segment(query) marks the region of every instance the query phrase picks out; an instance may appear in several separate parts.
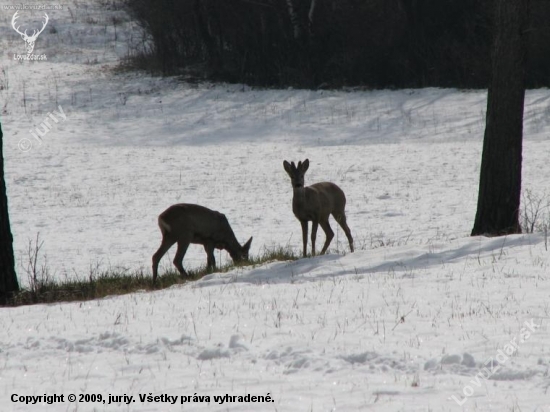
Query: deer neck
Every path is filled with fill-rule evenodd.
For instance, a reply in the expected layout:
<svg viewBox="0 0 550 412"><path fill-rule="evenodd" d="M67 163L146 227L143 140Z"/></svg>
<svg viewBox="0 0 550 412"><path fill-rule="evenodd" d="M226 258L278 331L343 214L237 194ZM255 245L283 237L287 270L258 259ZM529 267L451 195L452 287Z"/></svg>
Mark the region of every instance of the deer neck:
<svg viewBox="0 0 550 412"><path fill-rule="evenodd" d="M299 187L293 187L293 210L296 215L302 214L305 210L307 206L306 197L306 189L303 185Z"/></svg>
<svg viewBox="0 0 550 412"><path fill-rule="evenodd" d="M241 247L232 230L230 230L226 235L224 241L221 245L230 255L233 258L238 255L238 253Z"/></svg>

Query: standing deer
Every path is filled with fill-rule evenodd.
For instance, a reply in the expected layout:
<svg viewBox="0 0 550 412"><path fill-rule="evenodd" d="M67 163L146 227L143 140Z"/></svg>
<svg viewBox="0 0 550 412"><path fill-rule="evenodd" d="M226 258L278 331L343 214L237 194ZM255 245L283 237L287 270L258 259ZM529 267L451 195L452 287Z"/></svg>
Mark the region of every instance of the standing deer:
<svg viewBox="0 0 550 412"><path fill-rule="evenodd" d="M176 204L171 206L158 216L158 222L162 235L161 245L152 258L153 282L157 279L159 261L172 245L177 242L177 251L173 262L182 277L188 276L182 265L183 259L190 243L203 245L207 255L207 270L214 270L216 265L214 254L214 249L226 249L235 263L248 259L248 255L252 240L252 236L242 247L238 242L231 227L225 215L202 206L191 204Z"/></svg>
<svg viewBox="0 0 550 412"><path fill-rule="evenodd" d="M293 213L300 222L302 227L303 249L303 256L306 257L307 249L308 221L312 221L312 230L311 234L312 250L312 255L315 255L315 245L318 226L320 225L326 236L326 241L321 251L321 255L325 253L329 246L333 238L334 234L329 223L329 217L331 214L340 225L344 231L348 240L351 252L354 251L352 235L346 221L345 209L346 199L344 192L335 184L330 182L323 182L304 187L304 176L309 167L309 161L307 158L303 163L300 161L297 166L292 162L283 161L283 167L290 177L293 188Z"/></svg>

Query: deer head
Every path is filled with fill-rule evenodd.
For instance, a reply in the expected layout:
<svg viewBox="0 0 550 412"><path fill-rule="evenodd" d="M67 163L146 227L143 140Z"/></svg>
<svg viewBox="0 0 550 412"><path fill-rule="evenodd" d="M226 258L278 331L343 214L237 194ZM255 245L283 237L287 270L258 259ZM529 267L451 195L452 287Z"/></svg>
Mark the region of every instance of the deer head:
<svg viewBox="0 0 550 412"><path fill-rule="evenodd" d="M309 167L309 160L307 159L303 162L299 161L297 167L294 162L290 163L286 161L283 162L284 168L287 173L291 179L292 185L295 188L304 188L304 176Z"/></svg>
<svg viewBox="0 0 550 412"><path fill-rule="evenodd" d="M251 244L251 243L253 239L252 237L242 246L238 245L240 246L236 250L230 249L228 250L231 257L235 263L238 263L244 261L248 261L249 259L249 252Z"/></svg>
<svg viewBox="0 0 550 412"><path fill-rule="evenodd" d="M17 33L21 35L22 39L26 42L26 46L27 54L32 54L36 40L40 34L44 30L49 20L48 16L45 12L45 19L42 28L39 30L33 29L33 34L29 36L26 29L24 33L19 30L20 25L16 27L16 21L18 17L18 11L16 11L12 19L12 26Z"/></svg>

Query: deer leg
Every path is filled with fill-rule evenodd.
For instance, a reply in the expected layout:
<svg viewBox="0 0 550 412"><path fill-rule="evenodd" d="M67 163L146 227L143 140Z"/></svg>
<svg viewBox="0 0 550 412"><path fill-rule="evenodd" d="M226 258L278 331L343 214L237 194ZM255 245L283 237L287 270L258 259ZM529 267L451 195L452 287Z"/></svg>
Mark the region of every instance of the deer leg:
<svg viewBox="0 0 550 412"><path fill-rule="evenodd" d="M350 229L349 228L347 224L346 217L344 213L340 214L342 215L336 215L338 216L333 215L335 219L339 224L342 228L348 240L351 252L354 252L353 240Z"/></svg>
<svg viewBox="0 0 550 412"><path fill-rule="evenodd" d="M320 254L322 255L325 254L334 236L334 233L331 228L327 218L325 221L321 221L320 223L321 227L325 233L326 237L326 240L322 250Z"/></svg>
<svg viewBox="0 0 550 412"><path fill-rule="evenodd" d="M215 249L213 244L205 244L204 247L205 251L207 254L207 272L210 273L214 271L216 266L214 251Z"/></svg>
<svg viewBox="0 0 550 412"><path fill-rule="evenodd" d="M159 248L155 253L152 258L153 283L155 283L157 278L158 272L158 266L161 259L164 255L176 241L163 237L161 244Z"/></svg>
<svg viewBox="0 0 550 412"><path fill-rule="evenodd" d="M182 277L188 276L187 272L183 269L182 262L184 257L190 243L191 242L185 241L178 241L178 245L175 257L174 258L173 262Z"/></svg>
<svg viewBox="0 0 550 412"><path fill-rule="evenodd" d="M313 219L312 224L311 240L312 246L312 256L315 256L315 249L316 237L319 223Z"/></svg>
<svg viewBox="0 0 550 412"><path fill-rule="evenodd" d="M307 245L308 225L308 221L301 221L302 230L303 244L303 257L306 257L307 255Z"/></svg>

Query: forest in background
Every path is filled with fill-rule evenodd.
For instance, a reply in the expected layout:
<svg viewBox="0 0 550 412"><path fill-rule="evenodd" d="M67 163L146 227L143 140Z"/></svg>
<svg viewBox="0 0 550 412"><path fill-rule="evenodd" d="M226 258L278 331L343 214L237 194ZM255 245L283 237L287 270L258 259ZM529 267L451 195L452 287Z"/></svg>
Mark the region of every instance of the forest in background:
<svg viewBox="0 0 550 412"><path fill-rule="evenodd" d="M133 60L139 61L142 67L166 75L184 72L210 80L234 82L271 87L332 88L346 87L387 88L451 87L462 88L486 88L489 82L493 0L203 0L126 0L128 9L149 36L139 53ZM549 87L550 83L550 1L532 1L528 30L529 38L527 84L529 88Z"/></svg>

